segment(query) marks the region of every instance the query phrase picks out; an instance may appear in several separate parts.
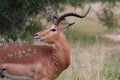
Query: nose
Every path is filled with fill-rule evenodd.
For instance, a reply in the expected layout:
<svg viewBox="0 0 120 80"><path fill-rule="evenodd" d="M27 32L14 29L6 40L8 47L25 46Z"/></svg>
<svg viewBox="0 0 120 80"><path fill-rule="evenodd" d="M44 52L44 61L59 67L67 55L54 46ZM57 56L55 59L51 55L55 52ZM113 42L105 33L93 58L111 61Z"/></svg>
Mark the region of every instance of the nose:
<svg viewBox="0 0 120 80"><path fill-rule="evenodd" d="M40 39L39 34L37 33L35 33L33 37L35 39Z"/></svg>
<svg viewBox="0 0 120 80"><path fill-rule="evenodd" d="M35 36L33 37L40 35L37 33L33 35Z"/></svg>

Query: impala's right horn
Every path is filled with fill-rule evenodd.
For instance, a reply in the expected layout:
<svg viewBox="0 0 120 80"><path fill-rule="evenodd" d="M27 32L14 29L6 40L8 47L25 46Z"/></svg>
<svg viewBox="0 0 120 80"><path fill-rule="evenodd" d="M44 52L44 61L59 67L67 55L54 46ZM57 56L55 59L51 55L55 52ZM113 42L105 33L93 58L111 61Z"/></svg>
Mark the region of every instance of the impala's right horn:
<svg viewBox="0 0 120 80"><path fill-rule="evenodd" d="M89 6L89 7L85 14L81 15L71 12L72 13L67 13L62 15L56 20L55 24L57 25L64 19L69 16L75 16L73 17L83 18L87 16L90 10L91 6Z"/></svg>
<svg viewBox="0 0 120 80"><path fill-rule="evenodd" d="M55 15L53 14L52 13L50 17L52 22L54 22L54 19L58 19L59 18Z"/></svg>

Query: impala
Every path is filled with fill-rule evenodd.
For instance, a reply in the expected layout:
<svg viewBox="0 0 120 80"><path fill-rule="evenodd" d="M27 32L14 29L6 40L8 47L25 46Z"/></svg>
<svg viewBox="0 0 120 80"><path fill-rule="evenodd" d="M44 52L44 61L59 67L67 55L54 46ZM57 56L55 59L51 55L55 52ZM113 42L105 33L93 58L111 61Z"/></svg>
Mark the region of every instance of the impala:
<svg viewBox="0 0 120 80"><path fill-rule="evenodd" d="M6 77L10 78L14 80L55 80L60 74L63 71L69 66L70 62L70 48L67 40L66 39L65 35L63 34L63 30L69 27L74 24L74 22L69 24L61 25L58 24L67 17L70 16L79 17L77 18L82 18L86 17L90 10L90 7L89 7L85 14L81 16L75 13L68 13L64 14L59 17L52 16L52 22L43 30L39 32L35 33L34 38L36 40L42 41L47 43L50 45L36 45L26 44L10 43L6 43L1 45L0 48L0 73L1 77ZM57 18L55 21L54 18Z"/></svg>

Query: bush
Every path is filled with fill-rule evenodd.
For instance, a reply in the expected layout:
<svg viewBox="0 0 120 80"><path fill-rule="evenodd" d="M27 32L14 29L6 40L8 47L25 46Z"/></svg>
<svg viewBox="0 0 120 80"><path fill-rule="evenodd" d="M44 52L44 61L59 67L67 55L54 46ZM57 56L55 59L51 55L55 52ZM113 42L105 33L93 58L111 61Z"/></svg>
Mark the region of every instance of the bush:
<svg viewBox="0 0 120 80"><path fill-rule="evenodd" d="M115 17L115 14L113 8L117 6L116 5L114 1L113 2L109 1L107 2L105 2L104 5L102 13L99 14L98 17L99 18L102 23L103 21L103 24L109 28L115 28L120 26L118 23L118 21Z"/></svg>
<svg viewBox="0 0 120 80"><path fill-rule="evenodd" d="M37 28L38 30L38 26L41 27L41 25L38 21L34 23L35 22L29 21L31 22L29 26L27 26L25 25L28 20L29 17L37 14L38 13L42 14L40 15L45 15L45 14L47 10L47 6L50 6L50 4L53 4L50 8L54 9L54 11L56 7L56 11L59 7L58 2L64 2L61 0L62 1L56 0L54 0L53 3L49 2L51 1L45 0L0 0L0 35L6 39L4 40L8 42L12 40L13 41L18 41L16 40L20 38L24 38L30 35L27 35L29 34L31 35ZM24 35L24 32L26 32L26 35ZM22 33L20 32L23 31Z"/></svg>

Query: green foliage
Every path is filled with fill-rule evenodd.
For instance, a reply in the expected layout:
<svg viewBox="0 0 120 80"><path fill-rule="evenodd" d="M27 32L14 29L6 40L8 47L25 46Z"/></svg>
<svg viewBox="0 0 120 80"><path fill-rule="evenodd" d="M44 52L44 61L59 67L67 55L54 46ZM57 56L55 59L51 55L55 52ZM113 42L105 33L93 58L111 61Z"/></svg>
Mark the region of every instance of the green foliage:
<svg viewBox="0 0 120 80"><path fill-rule="evenodd" d="M5 41L9 42L10 41L17 41L18 39L22 40L33 34L39 27L40 30L41 25L40 21L35 21L31 22L29 26L27 25L26 24L30 17L35 15L39 13L41 15L41 19L42 17L47 18L51 13L55 13L56 14L64 8L65 4L69 4L75 7L82 7L82 4L86 2L97 2L94 0L63 0L0 0L0 36L5 39ZM116 26L113 24L116 24L114 17L109 17L114 15L113 14L112 12L107 12L110 10L106 10L108 11L103 13L104 14L101 20L105 22L105 25L110 26ZM113 7L115 5L118 0L102 0L103 4L107 1L113 3ZM100 0L96 0L98 1ZM39 23L36 23L37 22Z"/></svg>
<svg viewBox="0 0 120 80"><path fill-rule="evenodd" d="M77 7L75 6L80 6L81 8L82 4L87 0L68 0L68 1L72 6Z"/></svg>
<svg viewBox="0 0 120 80"><path fill-rule="evenodd" d="M110 10L106 8L105 7L102 15L101 13L101 19L100 17L101 20L104 24L105 25L110 28L117 27L118 26L117 22L118 23L114 16L114 13Z"/></svg>
<svg viewBox="0 0 120 80"><path fill-rule="evenodd" d="M105 5L102 12L99 16L100 21L102 21L104 25L105 25L109 28L115 28L120 26L118 23L118 21L115 17L115 12L114 14L113 8L115 7L115 3L114 0L112 1L114 2L109 1L111 2L107 2L103 4Z"/></svg>
<svg viewBox="0 0 120 80"><path fill-rule="evenodd" d="M10 40L15 41L19 38L24 38L26 36L26 37L30 35L24 35L23 33L25 32L27 33L25 34L32 34L37 28L38 30L38 26L40 27L41 25L40 23L36 23L39 24L39 25L35 26L36 22L35 23L33 22L29 23L32 24L28 26L24 25L26 24L26 22L30 16L35 15L38 13L41 13L41 15L46 15L47 12L46 11L48 10L47 7L50 7L51 10L52 8L54 12L55 10L59 9L59 4L57 3L61 3L64 1L62 0L61 1L57 0L50 1L48 0L0 0L0 33L5 39L5 41L9 42ZM22 31L25 31L23 32L22 33L21 35L21 30Z"/></svg>
<svg viewBox="0 0 120 80"><path fill-rule="evenodd" d="M103 4L107 4L105 3L107 2L111 4L109 5L116 6L116 3L120 0L102 0Z"/></svg>

